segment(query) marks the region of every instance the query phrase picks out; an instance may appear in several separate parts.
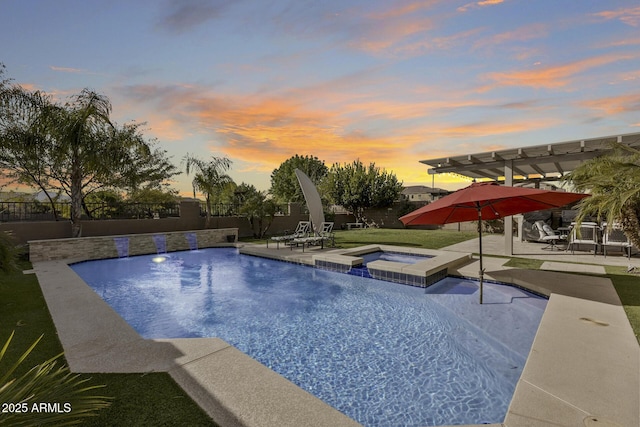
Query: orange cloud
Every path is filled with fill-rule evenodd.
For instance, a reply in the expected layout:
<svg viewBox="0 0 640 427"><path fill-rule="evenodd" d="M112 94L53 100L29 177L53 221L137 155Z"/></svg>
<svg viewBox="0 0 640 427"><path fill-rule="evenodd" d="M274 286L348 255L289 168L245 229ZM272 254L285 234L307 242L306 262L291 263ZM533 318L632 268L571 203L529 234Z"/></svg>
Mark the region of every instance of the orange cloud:
<svg viewBox="0 0 640 427"><path fill-rule="evenodd" d="M587 108L603 112L605 115L612 116L624 113L635 113L640 112L640 93L636 93L634 94L629 94L612 97L600 98L595 100L583 101L580 105Z"/></svg>
<svg viewBox="0 0 640 427"><path fill-rule="evenodd" d="M637 38L630 39L626 39L613 42L600 45L596 46L596 47L600 48L619 47L623 47L639 45L640 43L640 37L635 37Z"/></svg>
<svg viewBox="0 0 640 427"><path fill-rule="evenodd" d="M635 27L640 26L640 7L636 7L634 8L628 8L620 9L612 11L604 11L593 15L607 20L617 19L626 24Z"/></svg>
<svg viewBox="0 0 640 427"><path fill-rule="evenodd" d="M183 139L189 134L182 127L180 122L174 120L176 119L159 117L153 120L153 127L150 131L154 136L165 141L178 141Z"/></svg>
<svg viewBox="0 0 640 427"><path fill-rule="evenodd" d="M567 86L571 83L571 78L578 74L588 70L622 60L633 59L634 55L614 54L589 58L584 60L578 61L563 65L546 67L529 70L487 74L485 77L496 82L492 84L481 89L487 90L503 86L521 86L539 88L559 88Z"/></svg>
<svg viewBox="0 0 640 427"><path fill-rule="evenodd" d="M186 140L189 134L208 142L212 154L229 156L247 176L257 171L269 173L294 154L317 156L328 164L348 162L358 159L366 163L370 162L394 172L400 179L412 182L429 181L424 165L419 164L420 159L453 154L452 150L475 152L491 149L490 137L532 131L556 124L555 119L511 120L503 113L516 109L536 109L538 104L530 102L497 103L479 99L470 99L467 91L441 93L438 88L420 87L416 97L429 101L401 100L391 97L354 92L353 80L348 79L337 83L337 89L328 84L293 90L279 95L224 95L208 92L206 88L185 86L157 87L151 86L129 87L121 91L137 103L128 107L132 112L153 102L156 113L147 116L150 128L157 137L174 141ZM481 121L457 124L448 115L459 113L466 108L483 109L490 117ZM475 139L487 139L480 145L457 145ZM500 120L491 121L492 114L500 115ZM184 152L173 154L181 157L189 149L185 145Z"/></svg>

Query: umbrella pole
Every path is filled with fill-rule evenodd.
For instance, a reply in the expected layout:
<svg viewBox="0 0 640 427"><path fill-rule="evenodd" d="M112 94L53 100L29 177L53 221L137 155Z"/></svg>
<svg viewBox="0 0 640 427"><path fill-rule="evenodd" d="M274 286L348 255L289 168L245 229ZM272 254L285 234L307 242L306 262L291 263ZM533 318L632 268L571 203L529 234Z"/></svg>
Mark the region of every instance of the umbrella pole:
<svg viewBox="0 0 640 427"><path fill-rule="evenodd" d="M484 272L483 265L482 242L482 219L481 210L478 206L478 220L479 242L479 260L480 264L479 271L479 303L483 305L483 276Z"/></svg>

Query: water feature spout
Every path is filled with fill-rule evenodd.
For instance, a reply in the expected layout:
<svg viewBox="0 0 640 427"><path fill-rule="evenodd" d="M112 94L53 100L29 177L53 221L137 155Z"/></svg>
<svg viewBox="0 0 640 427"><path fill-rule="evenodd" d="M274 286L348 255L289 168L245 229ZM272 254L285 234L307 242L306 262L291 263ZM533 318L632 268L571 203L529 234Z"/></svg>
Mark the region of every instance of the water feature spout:
<svg viewBox="0 0 640 427"><path fill-rule="evenodd" d="M157 234L152 236L153 239L156 247L157 251L158 254L165 253L167 252L166 247L166 235L162 234Z"/></svg>
<svg viewBox="0 0 640 427"><path fill-rule="evenodd" d="M190 250L198 250L197 237L196 233L190 232L189 233L185 233L185 236L189 245Z"/></svg>
<svg viewBox="0 0 640 427"><path fill-rule="evenodd" d="M124 258L129 256L129 238L127 237L113 237L114 241L117 251L119 259L120 258Z"/></svg>

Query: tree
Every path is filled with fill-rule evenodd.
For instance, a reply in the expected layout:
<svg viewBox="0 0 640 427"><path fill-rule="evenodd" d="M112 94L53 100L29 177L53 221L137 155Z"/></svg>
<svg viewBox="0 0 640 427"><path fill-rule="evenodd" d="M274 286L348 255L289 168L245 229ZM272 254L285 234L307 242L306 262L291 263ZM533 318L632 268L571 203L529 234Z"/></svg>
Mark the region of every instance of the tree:
<svg viewBox="0 0 640 427"><path fill-rule="evenodd" d="M604 155L584 162L564 178L573 185L576 190L590 192L591 196L582 200L579 204L580 211L577 218L578 223L588 216L594 216L611 224L616 222L621 224L626 235L636 247L640 247L640 150L617 142L611 142L612 151Z"/></svg>
<svg viewBox="0 0 640 427"><path fill-rule="evenodd" d="M242 194L242 204L240 207L240 213L246 215L248 219L255 238L263 238L273 221L277 208L276 204L272 200L267 198L267 192L258 191L253 185L242 183L236 190L237 193Z"/></svg>
<svg viewBox="0 0 640 427"><path fill-rule="evenodd" d="M352 163L341 165L336 163L330 169L322 185L323 189L335 204L341 205L353 213L358 222L364 221L364 210L373 207L383 207L391 205L398 197L402 189L402 185L393 173L382 170L373 163L366 167L359 159Z"/></svg>
<svg viewBox="0 0 640 427"><path fill-rule="evenodd" d="M36 187L43 191L48 198L53 209L54 217L58 218L55 204L47 191L49 180L47 159L49 148L49 142L40 130L40 113L51 101L46 95L39 92L30 92L23 90L20 86L12 85L10 79L2 79L0 83L0 171L13 182ZM0 63L0 77L4 72L4 66Z"/></svg>
<svg viewBox="0 0 640 427"><path fill-rule="evenodd" d="M195 174L192 182L195 199L196 191L200 191L205 195L206 203L206 227L209 226L212 210L212 201L216 194L220 193L225 186L233 182L232 178L226 174L232 164L231 160L225 157L218 157L212 156L211 160L205 161L187 154L184 159L187 175L195 169Z"/></svg>
<svg viewBox="0 0 640 427"><path fill-rule="evenodd" d="M141 131L142 124L130 123L121 127L110 121L111 105L107 97L86 89L63 105L55 103L48 97L37 92L30 92L18 86L4 83L0 90L0 168L10 171L10 176L22 183L38 187L44 190L48 187L62 190L71 197L71 216L74 237L80 234L79 220L83 212L83 200L86 195L94 191L110 188L117 189L134 189L144 184L155 186L179 173L168 159L165 152L154 146L155 141L149 141L144 138Z"/></svg>
<svg viewBox="0 0 640 427"><path fill-rule="evenodd" d="M164 190L159 188L143 188L134 190L128 193L126 198L128 202L136 203L155 204L170 204L177 203L179 199L176 189L168 189Z"/></svg>
<svg viewBox="0 0 640 427"><path fill-rule="evenodd" d="M297 168L306 174L317 186L328 173L328 169L323 162L316 157L295 155L285 161L276 169L271 173L271 187L270 192L279 202L304 202L304 197L294 171Z"/></svg>
<svg viewBox="0 0 640 427"><path fill-rule="evenodd" d="M73 97L71 103L46 109L44 114L45 130L50 134L53 143L50 158L50 177L71 197L72 209L72 222L76 222L82 214L82 202L85 195L93 191L106 188L134 189L144 184L155 186L179 173L166 156L166 152L154 147L154 141L145 140L140 128L144 124L130 123L120 127L110 121L111 104L106 96L84 89L80 94Z"/></svg>

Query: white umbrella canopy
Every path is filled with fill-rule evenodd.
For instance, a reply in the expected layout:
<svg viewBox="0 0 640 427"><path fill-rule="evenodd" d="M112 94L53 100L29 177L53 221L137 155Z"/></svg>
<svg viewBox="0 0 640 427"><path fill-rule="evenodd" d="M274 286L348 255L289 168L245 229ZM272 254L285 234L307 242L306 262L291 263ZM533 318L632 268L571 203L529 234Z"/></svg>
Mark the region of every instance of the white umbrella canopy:
<svg viewBox="0 0 640 427"><path fill-rule="evenodd" d="M310 218L314 231L318 234L321 230L322 224L325 220L324 213L320 196L314 184L306 174L300 170L296 168L295 173L302 190L309 212Z"/></svg>

